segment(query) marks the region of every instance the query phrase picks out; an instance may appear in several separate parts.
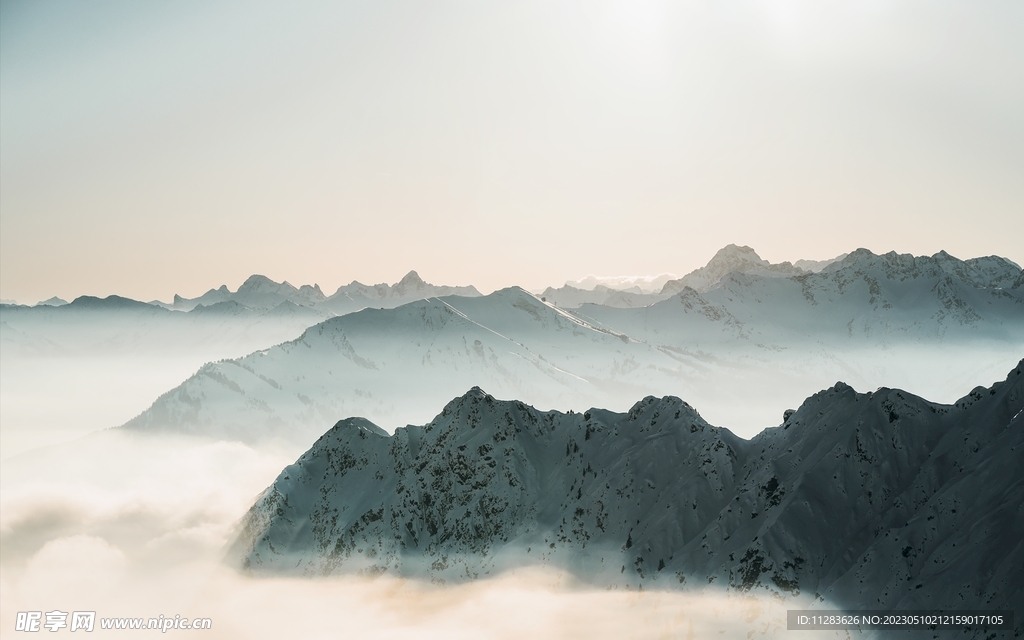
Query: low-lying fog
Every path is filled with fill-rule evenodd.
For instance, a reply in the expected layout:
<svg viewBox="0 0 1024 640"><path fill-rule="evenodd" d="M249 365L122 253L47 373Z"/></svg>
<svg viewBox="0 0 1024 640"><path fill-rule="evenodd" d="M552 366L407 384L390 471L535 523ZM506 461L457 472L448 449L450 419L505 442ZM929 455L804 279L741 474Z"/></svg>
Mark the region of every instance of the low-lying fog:
<svg viewBox="0 0 1024 640"><path fill-rule="evenodd" d="M797 407L805 398L842 380L863 393L884 386L899 388L936 402L952 403L975 387L1003 379L1024 354L1001 343L979 342L967 345L951 343L940 348L903 343L881 349L797 351L741 358L722 355L688 379L653 377L649 385L618 389L592 388L588 397L576 397L567 389L556 400L550 386L523 383L524 392L484 385L485 390L500 398L522 400L538 408L583 411L593 406L623 412L645 395L675 395L692 404L710 424L727 427L741 437L751 438L764 428L780 424L784 410ZM151 406L158 396L176 387L217 354L196 350L144 350L113 355L23 355L4 350L0 357L0 460L43 446L70 441L88 433L124 424ZM459 384L428 375L426 370L409 372L370 397L339 380L336 397L352 409L336 416L336 420L360 414L388 431L407 424L425 424L435 417L449 400L468 391L471 379ZM314 425L294 425L302 435L293 441L295 458L334 422ZM546 397L530 398L530 390ZM420 381L410 388L412 378Z"/></svg>
<svg viewBox="0 0 1024 640"><path fill-rule="evenodd" d="M98 617L207 617L213 620L212 638L332 638L342 634L370 634L374 637L612 637L755 637L776 635L785 628L785 609L807 607L809 602L708 592L628 592L595 590L549 568L536 567L477 583L443 587L385 576L372 581L343 576L314 580L246 578L222 561L235 525L260 492L303 451L304 446L261 447L167 436L140 437L114 431L81 435L124 422L196 369L195 357L113 358L69 357L3 359L1 384L4 464L0 466L0 634L12 632L17 611L95 610ZM951 402L976 386L1002 379L1021 354L946 350L881 356L874 368L868 358L855 368L840 366L814 389L776 389L772 381L737 370L734 383L707 397L684 397L713 423L723 424L715 413L734 404L753 425L778 425L783 410L841 378L865 392L881 385L903 387L934 400ZM441 410L423 407L424 423ZM743 430L724 422L746 438L759 429Z"/></svg>
<svg viewBox="0 0 1024 640"><path fill-rule="evenodd" d="M0 627L5 635L14 629L17 611L97 611L97 617L211 617L209 637L234 638L438 637L453 638L591 637L595 638L770 637L785 629L786 609L806 606L809 602L708 592L643 592L605 591L574 583L571 577L550 569L530 568L486 581L443 587L385 576L371 580L340 576L313 580L246 578L221 562L235 524L256 496L292 458L280 452L259 450L236 443L204 442L165 437L140 439L109 432L67 445L18 457L3 465L0 538L4 551L0 565Z"/></svg>
<svg viewBox="0 0 1024 640"><path fill-rule="evenodd" d="M158 396L177 385L207 361L204 354L156 354L108 356L83 355L21 357L3 353L0 359L0 457L5 459L38 447L69 441L95 431L123 424L149 407Z"/></svg>

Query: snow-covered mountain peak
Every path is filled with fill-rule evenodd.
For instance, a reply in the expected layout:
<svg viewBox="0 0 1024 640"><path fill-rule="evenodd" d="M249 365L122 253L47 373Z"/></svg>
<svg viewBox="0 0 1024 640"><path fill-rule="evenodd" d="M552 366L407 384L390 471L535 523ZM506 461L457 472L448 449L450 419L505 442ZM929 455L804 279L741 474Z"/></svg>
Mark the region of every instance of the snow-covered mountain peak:
<svg viewBox="0 0 1024 640"><path fill-rule="evenodd" d="M826 270L833 271L847 266L852 265L864 260L872 259L878 257L872 252L865 248L857 248L841 260L826 268Z"/></svg>
<svg viewBox="0 0 1024 640"><path fill-rule="evenodd" d="M479 299L491 301L491 306L508 306L526 313L535 319L559 317L576 324L584 324L578 318L558 309L551 304L541 299L541 297L518 286L513 286L495 291L487 296L483 296Z"/></svg>
<svg viewBox="0 0 1024 640"><path fill-rule="evenodd" d="M298 296L305 298L313 302L318 302L324 300L326 297L318 284L314 283L313 285L301 285L297 291Z"/></svg>
<svg viewBox="0 0 1024 640"><path fill-rule="evenodd" d="M493 401L494 397L484 391L481 387L475 385L461 397L463 401L477 402L484 401Z"/></svg>
<svg viewBox="0 0 1024 640"><path fill-rule="evenodd" d="M662 273L654 276L601 276L590 274L580 279L566 281L565 286L585 291L594 291L599 289L634 292L644 294L654 294L660 291L667 281L677 279L678 275L667 273Z"/></svg>
<svg viewBox="0 0 1024 640"><path fill-rule="evenodd" d="M487 297L509 301L511 303L521 302L536 306L539 308L545 306L544 302L540 300L540 297L526 290L519 286L515 285L501 289L495 291Z"/></svg>
<svg viewBox="0 0 1024 640"><path fill-rule="evenodd" d="M730 243L718 251L708 264L708 266L714 265L720 263L725 263L734 264L744 262L750 262L763 265L771 264L767 261L762 259L753 248L744 245L742 246Z"/></svg>
<svg viewBox="0 0 1024 640"><path fill-rule="evenodd" d="M831 273L852 268L862 271L873 268L882 270L890 277L901 275L908 277L916 277L923 265L935 265L952 261L961 262L943 251L933 256L917 256L907 253L902 254L892 251L882 254L876 254L865 248L858 248L843 259L827 267L822 273Z"/></svg>
<svg viewBox="0 0 1024 640"><path fill-rule="evenodd" d="M424 298L454 295L472 297L477 297L481 294L472 286L444 286L434 285L423 280L416 271L410 271L398 282L393 285L382 283L374 285L365 285L357 281L340 287L318 306L340 315L353 312L366 307L392 308Z"/></svg>
<svg viewBox="0 0 1024 640"><path fill-rule="evenodd" d="M207 305L199 304L194 307L189 313L200 315L208 314L212 315L216 314L225 315L240 315L245 313L251 311L249 308L233 300L228 300Z"/></svg>
<svg viewBox="0 0 1024 640"><path fill-rule="evenodd" d="M243 306L256 315L261 315L274 309L284 302L289 302L304 308L321 307L326 298L318 284L302 285L297 288L288 282L278 283L267 277L259 274L253 274L241 284L236 292L231 292L225 284L216 289L211 289L199 297L189 299L175 294L171 305L154 300L151 304L173 310L190 311L200 305L208 307L222 302L233 301ZM314 314L321 318L333 315L330 309L318 308Z"/></svg>
<svg viewBox="0 0 1024 640"><path fill-rule="evenodd" d="M845 258L850 254L844 253L831 259L819 260L800 259L794 262L794 266L808 272L818 273L828 266Z"/></svg>
<svg viewBox="0 0 1024 640"><path fill-rule="evenodd" d="M424 428L429 431L443 423L450 428L460 429L465 428L474 429L481 424L481 414L489 415L503 411L511 410L513 406L522 406L520 402L498 400L478 386L473 386L466 393L449 401L431 423L427 424ZM485 420L484 424L490 424L492 420Z"/></svg>
<svg viewBox="0 0 1024 640"><path fill-rule="evenodd" d="M111 310L132 308L139 309L152 309L152 306L142 302L116 295L110 295L105 298L101 298L93 296L84 295L75 299L67 305L61 306L74 309L98 309Z"/></svg>
<svg viewBox="0 0 1024 640"><path fill-rule="evenodd" d="M700 292L706 292L716 285L721 279L731 273L738 272L773 277L782 277L799 275L807 272L787 262L773 264L763 259L750 247L731 244L719 250L707 265L696 270L679 279L667 282L662 289L661 295L672 295L688 286Z"/></svg>
<svg viewBox="0 0 1024 640"><path fill-rule="evenodd" d="M344 432L363 432L386 437L391 437L386 431L365 418L359 417L353 417L340 420L336 423L328 433L335 432L335 433Z"/></svg>
<svg viewBox="0 0 1024 640"><path fill-rule="evenodd" d="M658 423L662 416L670 417L674 421L680 421L694 423L707 427L711 427L690 404L675 396L666 396L659 398L652 396L647 396L633 405L627 413L627 420L632 421L648 422L653 426Z"/></svg>
<svg viewBox="0 0 1024 640"><path fill-rule="evenodd" d="M418 274L415 270L411 270L396 284L396 288L400 287L405 288L422 288L426 283Z"/></svg>
<svg viewBox="0 0 1024 640"><path fill-rule="evenodd" d="M241 294L273 293L286 295L298 293L298 289L286 281L282 283L277 283L264 275L254 274L245 280L236 293Z"/></svg>

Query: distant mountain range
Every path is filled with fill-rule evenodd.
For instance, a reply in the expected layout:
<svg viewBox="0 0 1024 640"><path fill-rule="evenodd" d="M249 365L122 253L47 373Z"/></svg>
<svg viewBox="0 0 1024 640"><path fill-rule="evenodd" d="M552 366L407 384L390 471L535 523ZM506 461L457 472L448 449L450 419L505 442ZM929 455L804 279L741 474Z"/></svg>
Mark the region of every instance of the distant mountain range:
<svg viewBox="0 0 1024 640"><path fill-rule="evenodd" d="M338 288L332 296L326 296L317 284L296 287L287 282L277 283L261 275L252 275L233 293L224 285L217 289L212 289L198 298L186 299L176 294L171 304L155 301L151 303L168 309L189 311L200 305L214 305L231 301L255 310L269 310L285 302L318 311L326 317L342 315L368 307L391 308L426 297L455 295L466 296L480 296L479 292L472 286L458 287L433 285L423 281L415 271L411 271L396 284L365 285L356 281Z"/></svg>
<svg viewBox="0 0 1024 640"><path fill-rule="evenodd" d="M712 288L701 291L685 285L673 298L642 309L619 310L597 305L582 305L576 315L599 325L612 326L637 338L652 341L700 343L701 324L730 324L736 337L785 343L779 335L789 333L791 337L856 335L872 342L884 343L899 339L919 341L945 332L1018 339L1024 326L1024 271L1013 262L996 256L963 261L942 252L930 257L891 253L878 256L862 248L818 271L790 275L737 271L728 272Z"/></svg>
<svg viewBox="0 0 1024 640"><path fill-rule="evenodd" d="M708 264L680 278L666 281L659 291L643 291L638 288L612 288L596 282L585 282L595 285L585 288L571 282L560 288L549 287L540 294L544 299L566 309L575 309L585 304L592 304L622 308L644 307L662 301L688 288L701 294L707 293L720 286L732 275L740 274L770 278L812 277L812 275L843 268L852 254L843 254L832 259L819 261L799 260L795 263L785 262L774 264L762 259L752 248L730 244L717 252ZM992 256L961 261L944 252L933 255L917 257L891 252L879 257L863 248L855 252L850 262L861 262L870 255L888 263L887 269L906 272L907 277L917 278L921 275L910 262L916 261L919 268L934 272L936 264L939 271L948 268L958 269L956 277L978 288L1012 288L1014 280L1021 274L1021 267L1004 258Z"/></svg>
<svg viewBox="0 0 1024 640"><path fill-rule="evenodd" d="M33 306L0 305L0 344L7 355L77 354L102 351L108 354L147 348L206 350L210 360L249 352L295 338L310 326L329 318L365 308L392 308L423 298L440 295L480 296L473 287L447 287L425 283L413 270L396 284L367 286L356 282L342 287L332 296L326 298L317 285L296 287L286 282L280 284L260 275L252 275L234 293L222 286L191 300L176 295L171 305L157 301L146 303L115 295L104 298L81 296L69 303L55 297Z"/></svg>
<svg viewBox="0 0 1024 640"><path fill-rule="evenodd" d="M564 309L575 309L585 304L627 308L648 306L666 299L688 288L700 293L706 293L717 287L731 274L741 274L787 278L819 273L838 263L842 263L850 254L843 254L829 260L802 260L773 264L763 259L750 247L731 244L718 251L707 264L678 279L666 274L650 277L600 277L591 275L558 288L550 287L539 293L542 299ZM171 303L154 300L147 304L177 311L190 311L200 306L209 307L230 301L254 313L264 313L288 302L323 318L350 313L365 308L392 308L424 298L451 296L476 297L481 295L474 286L440 286L424 282L414 270L393 285L383 284L365 285L356 281L340 287L330 296L325 295L317 284L296 286L286 282L278 283L262 275L252 275L233 293L225 284L191 300L175 294ZM1022 268L1006 258L991 256L961 261L941 251L930 259L961 264L959 276L967 276L975 287L1010 287ZM891 260L928 260L927 256L917 257L890 252L885 258ZM69 304L56 296L35 305L57 307ZM855 260L872 253L860 248ZM128 300L118 295L104 300ZM17 306L11 301L4 301L4 305Z"/></svg>
<svg viewBox="0 0 1024 640"><path fill-rule="evenodd" d="M811 595L834 606L867 609L1024 609L1024 464L1024 360L1001 383L977 388L953 405L935 404L895 388L860 394L842 382L809 398L775 427L748 441L707 423L690 405L675 397L646 397L624 414L594 409L582 413L539 411L519 401L500 401L476 387L452 401L429 424L398 429L393 436L361 417L341 420L278 477L246 515L231 554L250 573L316 576L342 573L411 575L443 582L472 580L530 564L564 568L595 585L619 588L700 588L709 584L740 591Z"/></svg>
<svg viewBox="0 0 1024 640"><path fill-rule="evenodd" d="M577 289L588 290L593 290L600 287L610 290L627 291L631 293L655 293L660 292L666 282L678 278L672 274L665 273L655 276L603 276L589 275L579 280L566 281L566 285Z"/></svg>
<svg viewBox="0 0 1024 640"><path fill-rule="evenodd" d="M170 311L161 307L113 295L105 298L82 296L62 305L43 303L32 307L8 305L0 306L0 348L6 358L89 354L107 356L153 352L185 351L203 354L201 362L239 355L293 338L310 325L321 321L329 315L286 301L269 310L257 311L233 301L196 306L191 312Z"/></svg>
<svg viewBox="0 0 1024 640"><path fill-rule="evenodd" d="M485 296L427 298L392 309L369 309L328 320L306 330L298 339L238 359L209 364L125 426L134 429L164 429L251 440L282 436L307 442L338 415L363 415L390 427L425 420L425 413L470 386L484 386L499 394L547 407L626 406L637 395L678 393L700 398L713 414L729 416L745 409L761 411L797 389L820 388L821 381L842 376L855 382L892 378L887 369L905 367L922 376L941 377L947 390L962 385L963 370L989 371L1024 353L1024 287L1020 269L1001 258L962 262L943 253L930 257L875 255L861 249L817 272L787 277L731 273L704 295L689 287L649 308L621 309L588 304L571 313L514 286ZM935 370L918 349L941 353L946 366ZM740 382L745 390L742 404L727 390Z"/></svg>
<svg viewBox="0 0 1024 640"><path fill-rule="evenodd" d="M620 286L610 287L594 279L566 283L562 288L549 287L540 294L544 299L566 309L574 309L586 304L596 304L621 308L631 308L647 306L666 299L686 288L702 293L709 291L729 274L739 273L769 277L787 277L819 272L829 265L844 259L849 254L843 254L833 259L820 261L800 260L793 264L787 262L773 264L763 259L750 247L731 244L718 251L706 266L697 269L679 279L663 278L659 289L641 289L638 285L630 288Z"/></svg>

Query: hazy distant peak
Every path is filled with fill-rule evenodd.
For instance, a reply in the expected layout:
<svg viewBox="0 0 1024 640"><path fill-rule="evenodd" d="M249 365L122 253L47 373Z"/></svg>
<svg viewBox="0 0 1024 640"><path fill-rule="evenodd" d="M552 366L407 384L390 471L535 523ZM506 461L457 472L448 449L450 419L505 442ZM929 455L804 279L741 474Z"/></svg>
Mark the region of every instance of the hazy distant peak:
<svg viewBox="0 0 1024 640"><path fill-rule="evenodd" d="M406 287L411 286L421 286L426 284L421 278L415 270L410 270L397 284L397 286L402 286Z"/></svg>
<svg viewBox="0 0 1024 640"><path fill-rule="evenodd" d="M315 301L319 301L325 299L325 296L318 284L314 283L313 285L303 285L299 287L298 292L299 295Z"/></svg>
<svg viewBox="0 0 1024 640"><path fill-rule="evenodd" d="M257 274L253 274L239 287L237 294L250 293L272 293L291 294L299 292L296 288L286 281L282 283L277 283L265 276Z"/></svg>
<svg viewBox="0 0 1024 640"><path fill-rule="evenodd" d="M640 287L635 285L633 286L622 288L613 288L603 284L599 284L594 287L593 291L599 293L605 293L610 295L614 293L630 293L639 295L643 295L645 292Z"/></svg>
<svg viewBox="0 0 1024 640"><path fill-rule="evenodd" d="M382 288L381 292L382 296L392 295L396 294L400 295L407 295L410 293L422 291L432 286L422 280L416 271L411 270L397 283L392 287L390 292L387 291L387 285L377 285Z"/></svg>
<svg viewBox="0 0 1024 640"><path fill-rule="evenodd" d="M301 307L293 302L286 299L272 309L272 311L279 311L283 312L302 309Z"/></svg>
<svg viewBox="0 0 1024 640"><path fill-rule="evenodd" d="M866 248L860 247L849 253L846 262L855 262L867 258L875 257L874 253Z"/></svg>
<svg viewBox="0 0 1024 640"><path fill-rule="evenodd" d="M780 277L799 275L807 272L787 262L773 264L761 258L751 247L730 244L718 251L706 265L678 279L667 282L660 292L664 295L671 295L688 286L700 292L706 292L718 283L725 276L734 272Z"/></svg>
<svg viewBox="0 0 1024 640"><path fill-rule="evenodd" d="M734 244L730 244L717 252L705 268L709 269L715 272L724 272L723 276L736 270L746 273L758 273L762 271L776 272L787 275L799 275L803 270L786 261L774 264L760 257L755 250L748 246L738 246Z"/></svg>
<svg viewBox="0 0 1024 640"><path fill-rule="evenodd" d="M524 304L539 307L545 305L538 296L518 286L513 285L505 288L494 291L493 293L485 297L507 300L514 305L519 304Z"/></svg>
<svg viewBox="0 0 1024 640"><path fill-rule="evenodd" d="M872 252L865 248L858 248L849 253L843 258L834 262L822 269L822 272L830 272L837 271L844 268L855 265L866 260L872 260L878 257Z"/></svg>
<svg viewBox="0 0 1024 640"><path fill-rule="evenodd" d="M244 289L249 290L275 283L267 277L259 274L253 274L248 277L239 288L239 292Z"/></svg>
<svg viewBox="0 0 1024 640"><path fill-rule="evenodd" d="M111 295L105 298L84 295L73 300L68 306L72 308L109 309L140 308L154 308L152 305L132 299L115 295Z"/></svg>
<svg viewBox="0 0 1024 640"><path fill-rule="evenodd" d="M768 264L760 257L753 248L742 244L742 246L730 243L717 252L709 264L719 260L723 260L735 257L760 263Z"/></svg>
<svg viewBox="0 0 1024 640"><path fill-rule="evenodd" d="M599 276L590 274L578 280L570 280L566 282L565 286L575 290L604 292L617 291L625 291L630 293L647 294L653 294L659 292L666 282L677 278L676 274L663 273L653 276Z"/></svg>
<svg viewBox="0 0 1024 640"><path fill-rule="evenodd" d="M576 309L586 304L593 304L621 308L630 308L645 307L660 301L667 297L659 293L663 283L658 285L656 289L644 288L656 284L659 278L669 278L666 273L653 280L643 278L643 286L636 284L622 288L626 282L640 282L641 278L627 278L617 279L614 286L597 284L590 289L576 287L570 282L559 288L549 287L538 294L547 302L564 309Z"/></svg>
<svg viewBox="0 0 1024 640"><path fill-rule="evenodd" d="M213 303L208 305L198 304L188 313L193 313L198 315L207 314L237 315L251 311L249 308L233 300L227 300L219 302Z"/></svg>
<svg viewBox="0 0 1024 640"><path fill-rule="evenodd" d="M722 276L733 271L742 270L747 267L752 266L767 268L772 267L771 263L763 259L750 246L738 246L734 244L729 244L716 253L705 268L715 273L722 272Z"/></svg>
<svg viewBox="0 0 1024 640"><path fill-rule="evenodd" d="M820 272L825 268L832 264L842 260L848 256L847 252L833 258L824 260L813 260L801 259L793 263L794 266L803 270L816 273Z"/></svg>
<svg viewBox="0 0 1024 640"><path fill-rule="evenodd" d="M52 307L62 306L68 304L68 302L56 296L54 296L46 300L40 302L35 306L54 306Z"/></svg>
<svg viewBox="0 0 1024 640"><path fill-rule="evenodd" d="M423 280L416 271L410 271L398 282L393 285L385 283L366 285L354 280L350 284L339 287L337 291L316 306L331 310L334 314L343 315L367 307L392 308L418 299L454 295L476 297L481 295L473 286L452 286L434 285Z"/></svg>
<svg viewBox="0 0 1024 640"><path fill-rule="evenodd" d="M227 285L223 284L218 288L209 290L201 296L193 299L186 298L178 294L174 294L170 305L157 301L150 303L166 308L189 311L199 305L210 306L219 302L228 300L232 294Z"/></svg>

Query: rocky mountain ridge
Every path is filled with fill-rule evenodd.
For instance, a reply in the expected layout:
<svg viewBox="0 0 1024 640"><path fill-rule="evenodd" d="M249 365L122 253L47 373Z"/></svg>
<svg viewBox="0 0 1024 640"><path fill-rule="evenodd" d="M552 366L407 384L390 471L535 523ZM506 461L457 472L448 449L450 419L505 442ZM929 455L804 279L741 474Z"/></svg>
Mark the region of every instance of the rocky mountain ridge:
<svg viewBox="0 0 1024 640"><path fill-rule="evenodd" d="M326 575L335 573L392 574L444 581L472 580L520 566L536 564L564 567L586 581L612 588L699 588L710 584L740 591L809 594L842 607L901 608L1017 609L1024 606L1024 519L1020 511L1024 500L1024 364L1022 360L1003 382L976 389L953 405L938 405L893 388L860 394L842 382L809 398L778 425L748 441L708 424L691 406L676 397L645 398L624 415L594 408L584 413L540 411L516 401L499 401L477 388L449 403L430 424L398 429L393 436L359 417L338 422L268 488L245 517L232 553L245 570L255 574Z"/></svg>

